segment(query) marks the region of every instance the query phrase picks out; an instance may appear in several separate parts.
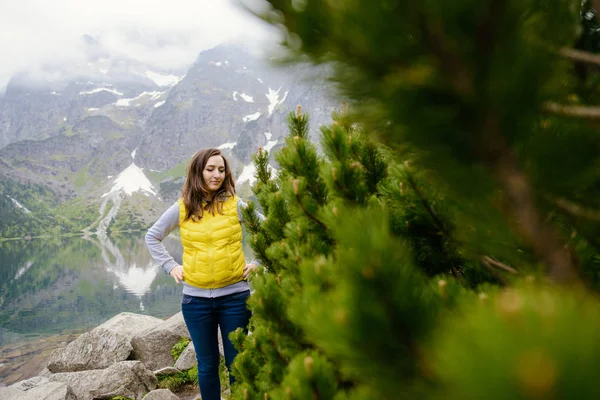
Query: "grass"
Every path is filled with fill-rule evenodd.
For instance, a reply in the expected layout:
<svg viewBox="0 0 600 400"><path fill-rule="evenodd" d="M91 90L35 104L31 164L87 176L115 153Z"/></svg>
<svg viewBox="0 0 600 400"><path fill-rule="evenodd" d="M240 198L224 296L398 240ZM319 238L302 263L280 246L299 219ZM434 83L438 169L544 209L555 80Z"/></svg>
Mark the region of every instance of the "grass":
<svg viewBox="0 0 600 400"><path fill-rule="evenodd" d="M85 166L75 173L74 178L74 183L77 188L80 188L84 186L88 181L88 172L90 164L89 163L85 165Z"/></svg>
<svg viewBox="0 0 600 400"><path fill-rule="evenodd" d="M198 386L198 372L197 365L188 370L181 371L176 374L167 376L158 376L158 387L171 390L173 392L178 391L187 385ZM223 356L220 356L219 369L219 376L221 387L221 393L227 393L230 389L229 378L229 374L225 364L225 360ZM190 339L182 338L171 348L171 354L176 361L179 358L181 354L190 342Z"/></svg>
<svg viewBox="0 0 600 400"><path fill-rule="evenodd" d="M180 356L190 342L190 339L183 337L172 347L171 352L171 354L175 361L177 361Z"/></svg>

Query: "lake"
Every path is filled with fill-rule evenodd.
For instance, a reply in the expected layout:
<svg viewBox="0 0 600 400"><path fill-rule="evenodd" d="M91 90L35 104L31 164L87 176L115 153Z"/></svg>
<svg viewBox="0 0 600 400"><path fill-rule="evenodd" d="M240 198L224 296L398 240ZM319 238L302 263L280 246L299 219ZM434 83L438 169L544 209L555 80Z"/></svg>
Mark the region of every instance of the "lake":
<svg viewBox="0 0 600 400"><path fill-rule="evenodd" d="M44 368L46 359L51 350L64 345L86 331L122 312L131 312L166 318L180 311L181 288L159 267L154 265L144 243L143 232L109 237L64 237L0 242L0 385L6 385L35 375ZM181 261L181 246L178 238L170 236L164 240L165 245L177 261Z"/></svg>

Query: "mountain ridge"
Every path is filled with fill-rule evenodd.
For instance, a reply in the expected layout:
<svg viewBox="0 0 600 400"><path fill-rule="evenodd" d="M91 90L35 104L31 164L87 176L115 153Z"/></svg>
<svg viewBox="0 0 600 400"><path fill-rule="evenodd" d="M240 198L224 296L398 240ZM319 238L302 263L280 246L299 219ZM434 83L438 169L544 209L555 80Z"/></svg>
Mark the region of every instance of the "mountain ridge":
<svg viewBox="0 0 600 400"><path fill-rule="evenodd" d="M36 209L29 215L8 200L6 186L23 187L22 192L28 194L27 184L47 188L53 205L45 213L45 222L77 220L64 226L64 231L95 231L94 220L105 232L115 226L127 227L127 218L138 221L131 226L142 227L155 219L178 194L189 158L200 148L220 146L231 161L233 172L241 184L240 191L249 195L248 185L252 182L251 154L261 147L275 150L282 145L281 139L287 132L286 115L300 103L311 116L312 130L315 139L319 125L329 123L331 113L336 107L330 96L330 88L324 81L313 78L324 72L302 65L276 68L234 45L222 45L202 52L183 76L157 72L154 80L163 79L166 86L160 86L136 72L131 74L132 80L118 83L124 75L122 68L114 78L109 68L101 82L77 80L70 81L61 90L57 87L48 92L51 85L28 87L12 83L0 101L0 137L7 138L24 135L0 148L0 195L21 219L36 217ZM127 168L137 168L153 187L154 193L136 191L135 200L130 192L103 197ZM29 209L35 202L17 195L13 199ZM4 236L8 222L0 221L0 237ZM97 70L98 66L90 65L90 70ZM119 209L128 210L119 215Z"/></svg>

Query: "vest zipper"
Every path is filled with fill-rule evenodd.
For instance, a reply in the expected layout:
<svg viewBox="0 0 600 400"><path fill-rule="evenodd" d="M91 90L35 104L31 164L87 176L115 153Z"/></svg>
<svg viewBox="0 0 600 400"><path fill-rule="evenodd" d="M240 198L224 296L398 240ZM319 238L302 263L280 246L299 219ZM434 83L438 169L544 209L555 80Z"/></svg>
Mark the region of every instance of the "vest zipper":
<svg viewBox="0 0 600 400"><path fill-rule="evenodd" d="M210 277L210 283L211 287L213 285L215 281L214 272L214 261L213 259L214 247L213 226L212 228L213 223L212 218L208 218L209 222L210 221L208 229L209 241L210 242L209 247L209 255Z"/></svg>

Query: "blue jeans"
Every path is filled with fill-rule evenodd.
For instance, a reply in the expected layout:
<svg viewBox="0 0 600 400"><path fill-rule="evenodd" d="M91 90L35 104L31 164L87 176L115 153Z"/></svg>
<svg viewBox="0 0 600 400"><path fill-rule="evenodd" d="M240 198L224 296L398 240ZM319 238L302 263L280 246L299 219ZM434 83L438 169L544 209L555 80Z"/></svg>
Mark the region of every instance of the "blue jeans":
<svg viewBox="0 0 600 400"><path fill-rule="evenodd" d="M237 350L233 346L227 335L240 327L246 329L251 315L245 304L251 292L246 291L214 298L205 298L183 295L182 302L182 313L196 351L198 366L198 381L200 388L200 393L203 400L220 400L219 363L220 359L218 347L217 328L220 327L222 338L226 365L229 371L232 362L237 354ZM230 374L230 384L234 381Z"/></svg>

